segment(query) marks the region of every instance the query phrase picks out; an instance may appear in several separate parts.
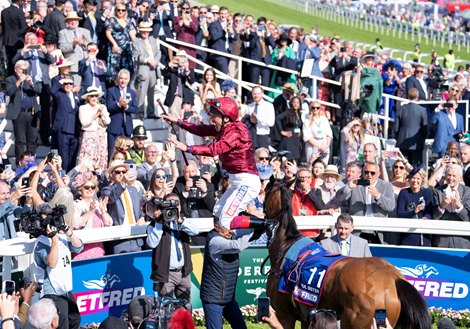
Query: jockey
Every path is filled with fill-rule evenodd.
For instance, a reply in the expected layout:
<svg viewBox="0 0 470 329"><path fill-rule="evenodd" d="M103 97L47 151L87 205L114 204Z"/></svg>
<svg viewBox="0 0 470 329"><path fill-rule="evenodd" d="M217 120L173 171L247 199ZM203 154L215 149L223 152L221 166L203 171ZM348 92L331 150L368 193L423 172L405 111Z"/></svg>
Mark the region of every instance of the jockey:
<svg viewBox="0 0 470 329"><path fill-rule="evenodd" d="M224 169L228 172L231 186L221 197L214 207L213 213L223 227L230 229L230 224L233 218L246 209L247 205L258 195L261 185L254 156L253 143L249 132L245 124L238 120L238 104L228 96L215 99L210 99L206 102L210 105L209 113L211 125L197 124L192 124L179 119L172 115L161 115L165 120L171 123L175 123L183 129L191 133L202 137L209 136L215 136L216 140L208 145L195 145L189 146L178 141L174 136L170 141L178 148L184 152L188 152L195 155L218 156ZM254 228L262 223L257 223L249 227Z"/></svg>

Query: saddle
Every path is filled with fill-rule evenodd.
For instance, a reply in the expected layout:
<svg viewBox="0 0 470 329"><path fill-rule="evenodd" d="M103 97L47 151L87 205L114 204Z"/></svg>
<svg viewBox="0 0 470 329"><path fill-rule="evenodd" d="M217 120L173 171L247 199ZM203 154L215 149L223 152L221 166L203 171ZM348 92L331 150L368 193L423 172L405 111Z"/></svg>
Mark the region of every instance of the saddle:
<svg viewBox="0 0 470 329"><path fill-rule="evenodd" d="M339 254L331 254L309 238L304 237L295 242L289 249L285 255L281 267L282 272L279 283L278 291L284 293L292 293L293 298L297 301L306 305L317 308L321 298L322 288L327 276L329 269L339 260L346 257Z"/></svg>

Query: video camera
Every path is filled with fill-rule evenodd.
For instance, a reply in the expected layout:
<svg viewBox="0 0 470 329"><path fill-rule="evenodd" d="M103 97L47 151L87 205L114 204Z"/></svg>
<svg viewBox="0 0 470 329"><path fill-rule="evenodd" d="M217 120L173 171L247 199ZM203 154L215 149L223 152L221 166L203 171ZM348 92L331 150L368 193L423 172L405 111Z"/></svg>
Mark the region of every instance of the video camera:
<svg viewBox="0 0 470 329"><path fill-rule="evenodd" d="M146 205L155 210L158 209L161 213L159 217L155 219L158 222L163 224L172 222L178 220L179 216L179 212L178 207L180 202L176 200L167 200L165 201L154 198L146 202Z"/></svg>
<svg viewBox="0 0 470 329"><path fill-rule="evenodd" d="M16 227L17 231L22 231L29 234L31 238L36 238L42 235L47 235L46 229L48 224L49 225L56 227L58 231L64 230L68 227L65 223L64 216L68 211L64 205L58 205L54 207L46 203L45 203L30 211L22 214L19 220L15 221L18 227Z"/></svg>

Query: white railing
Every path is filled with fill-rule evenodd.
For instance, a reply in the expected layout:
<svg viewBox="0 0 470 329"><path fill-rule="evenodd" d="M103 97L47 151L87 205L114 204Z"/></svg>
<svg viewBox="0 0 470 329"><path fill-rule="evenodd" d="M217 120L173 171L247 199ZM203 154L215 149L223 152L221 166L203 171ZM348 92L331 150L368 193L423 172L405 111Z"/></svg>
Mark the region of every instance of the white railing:
<svg viewBox="0 0 470 329"><path fill-rule="evenodd" d="M376 218L354 216L354 226L356 230L369 230L385 232L393 232L446 235L470 236L470 222L434 220L409 219L401 218ZM12 270L11 265L11 257L23 256L19 261L19 268L16 270L23 270L29 267L32 261L32 254L35 243L35 239L29 239L23 235L14 239L0 241L0 256L3 256L3 267L2 276L3 280L10 278ZM131 238L146 237L146 231L147 225L141 226L117 226L84 230L77 230L73 232L85 243L113 241ZM336 219L339 214L332 216L305 216L295 217L299 229L331 229L333 233ZM194 218L189 220L193 220L199 228L200 232L209 232L213 227L213 218Z"/></svg>

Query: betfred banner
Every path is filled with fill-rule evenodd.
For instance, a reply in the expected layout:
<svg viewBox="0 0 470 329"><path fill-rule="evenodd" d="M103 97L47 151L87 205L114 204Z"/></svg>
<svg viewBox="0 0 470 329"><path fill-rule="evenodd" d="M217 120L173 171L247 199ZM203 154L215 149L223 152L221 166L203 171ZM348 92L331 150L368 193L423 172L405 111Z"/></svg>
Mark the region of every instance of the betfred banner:
<svg viewBox="0 0 470 329"><path fill-rule="evenodd" d="M81 324L100 322L109 315L120 316L127 308L132 299L140 295L153 295L152 287L153 283L150 279L151 267L151 251L142 252L102 257L98 259L77 261L72 261L74 293L82 318ZM470 304L469 290L470 282L470 252L446 249L418 248L407 248L383 246L375 246L370 248L373 255L388 260L400 270L404 275L425 297L429 306L458 309L466 309ZM267 249L260 247L253 247L242 252L240 256L240 266L236 294L236 298L240 305L256 304L257 298L266 294L267 273L270 268L269 261L262 269L261 265L267 255ZM191 251L194 270L191 274L192 283L191 300L194 309L202 307L199 297L203 260L203 249L193 247Z"/></svg>

